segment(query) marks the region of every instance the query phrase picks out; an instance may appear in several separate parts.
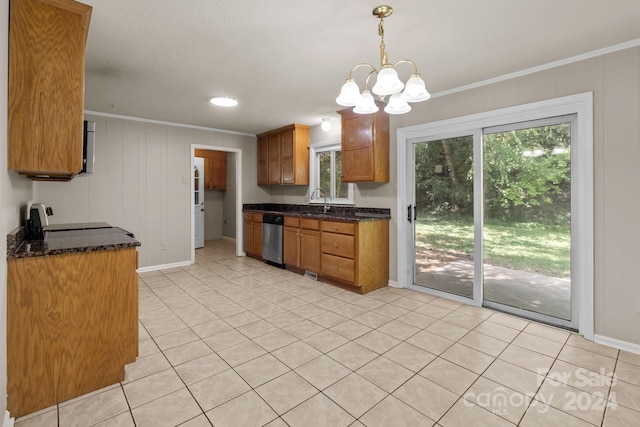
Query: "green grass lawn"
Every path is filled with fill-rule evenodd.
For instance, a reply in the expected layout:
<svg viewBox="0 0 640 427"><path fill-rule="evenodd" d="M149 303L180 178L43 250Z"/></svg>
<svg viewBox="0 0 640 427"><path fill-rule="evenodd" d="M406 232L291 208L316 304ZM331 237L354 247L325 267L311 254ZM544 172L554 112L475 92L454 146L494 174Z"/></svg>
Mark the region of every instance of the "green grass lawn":
<svg viewBox="0 0 640 427"><path fill-rule="evenodd" d="M523 271L535 272L555 277L570 277L570 226L547 225L535 223L513 223L489 221L485 223L484 244L484 262L493 265L511 268ZM451 253L473 255L474 236L473 219L449 216L423 214L416 222L416 244Z"/></svg>

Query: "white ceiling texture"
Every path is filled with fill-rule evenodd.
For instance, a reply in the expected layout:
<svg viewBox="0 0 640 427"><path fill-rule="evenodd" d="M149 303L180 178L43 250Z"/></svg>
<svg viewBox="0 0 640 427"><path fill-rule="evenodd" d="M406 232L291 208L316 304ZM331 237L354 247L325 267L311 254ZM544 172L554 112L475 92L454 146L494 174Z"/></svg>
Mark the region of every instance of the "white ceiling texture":
<svg viewBox="0 0 640 427"><path fill-rule="evenodd" d="M315 126L341 108L334 101L351 67L363 61L379 65L378 19L371 12L379 4L389 4L395 11L384 22L386 44L390 62L408 58L417 64L430 92L436 96L442 92L623 43L638 44L640 37L640 0L395 0L392 4L374 0L83 0L93 6L86 56L86 110L255 134L292 123ZM212 106L207 100L214 95L226 95L238 98L240 106L230 109ZM406 63L399 68L400 77L405 81L411 70ZM360 83L367 72L360 70L355 79Z"/></svg>

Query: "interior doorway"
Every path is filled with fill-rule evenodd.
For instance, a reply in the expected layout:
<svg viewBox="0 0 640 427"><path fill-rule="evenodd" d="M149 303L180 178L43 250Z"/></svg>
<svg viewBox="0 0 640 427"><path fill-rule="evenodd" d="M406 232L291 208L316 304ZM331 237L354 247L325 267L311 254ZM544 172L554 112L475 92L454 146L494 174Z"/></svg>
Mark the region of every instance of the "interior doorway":
<svg viewBox="0 0 640 427"><path fill-rule="evenodd" d="M226 147L197 144L191 144L191 152L190 169L194 170L195 164L197 157L195 156L196 150L209 150L228 153L228 166L230 170L230 176L234 181L229 185L227 190L234 199L232 203L234 208L233 221L236 224L231 224L235 230L235 238L236 256L243 256L242 231L242 149ZM197 225L195 221L195 180L192 179L190 184L191 196L191 263L195 263L195 237ZM202 234L204 235L204 229Z"/></svg>
<svg viewBox="0 0 640 427"><path fill-rule="evenodd" d="M194 198L193 204L194 240L194 248L196 249L204 247L204 225L205 221L204 186L204 159L199 157L195 157L194 160L193 174Z"/></svg>

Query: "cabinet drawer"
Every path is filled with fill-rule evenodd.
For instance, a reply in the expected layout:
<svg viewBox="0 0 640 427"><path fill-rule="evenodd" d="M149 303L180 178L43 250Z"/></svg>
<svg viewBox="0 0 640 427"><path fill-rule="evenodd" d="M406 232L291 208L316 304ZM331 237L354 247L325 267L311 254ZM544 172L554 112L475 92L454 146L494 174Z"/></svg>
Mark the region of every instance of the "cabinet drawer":
<svg viewBox="0 0 640 427"><path fill-rule="evenodd" d="M324 232L323 231L321 239L321 252L353 259L355 254L354 249L354 236L350 235L339 234Z"/></svg>
<svg viewBox="0 0 640 427"><path fill-rule="evenodd" d="M324 275L352 283L355 281L355 264L353 259L347 259L323 253L321 257L321 273Z"/></svg>
<svg viewBox="0 0 640 427"><path fill-rule="evenodd" d="M322 221L321 225L321 229L328 232L346 234L355 235L355 224L353 223L340 222L328 221Z"/></svg>
<svg viewBox="0 0 640 427"><path fill-rule="evenodd" d="M263 220L263 214L261 213L254 213L253 216L253 221L256 222L262 222Z"/></svg>
<svg viewBox="0 0 640 427"><path fill-rule="evenodd" d="M284 218L284 226L297 227L299 227L300 223L300 218L296 217L292 217L286 216Z"/></svg>
<svg viewBox="0 0 640 427"><path fill-rule="evenodd" d="M319 230L319 222L321 221L314 219L307 219L303 218L300 220L300 224L301 228L313 230Z"/></svg>
<svg viewBox="0 0 640 427"><path fill-rule="evenodd" d="M243 215L243 219L246 221L252 221L253 219L253 213L249 212L245 212Z"/></svg>

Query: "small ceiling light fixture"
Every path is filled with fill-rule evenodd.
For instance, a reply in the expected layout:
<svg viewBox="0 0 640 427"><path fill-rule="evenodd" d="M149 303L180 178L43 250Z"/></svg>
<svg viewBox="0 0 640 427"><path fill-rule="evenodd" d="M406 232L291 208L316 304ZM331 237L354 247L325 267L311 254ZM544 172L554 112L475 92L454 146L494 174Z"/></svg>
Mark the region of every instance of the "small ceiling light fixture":
<svg viewBox="0 0 640 427"><path fill-rule="evenodd" d="M322 118L321 129L326 132L330 130L332 126L329 118Z"/></svg>
<svg viewBox="0 0 640 427"><path fill-rule="evenodd" d="M217 106L226 107L234 107L238 105L238 100L235 98L230 97L226 96L216 96L209 99L210 103Z"/></svg>
<svg viewBox="0 0 640 427"><path fill-rule="evenodd" d="M380 70L368 63L359 63L351 69L336 101L339 105L356 107L352 111L361 114L368 114L377 112L378 108L371 93L377 95L382 102L386 96L390 96L388 103L384 110L389 114L404 114L411 110L409 103L426 101L431 96L427 90L414 62L406 59L400 60L393 64L389 63L384 41L384 19L392 14L393 10L390 6L382 5L375 8L372 13L379 18L378 33L381 38L380 47ZM407 63L413 65L413 72L407 82L403 83L399 78L395 67L402 63ZM367 67L371 69L365 80L364 90L360 90L353 78L354 71L362 67ZM369 80L374 74L377 75L375 86L369 91Z"/></svg>

